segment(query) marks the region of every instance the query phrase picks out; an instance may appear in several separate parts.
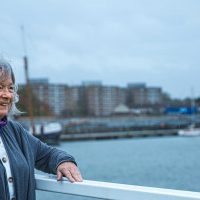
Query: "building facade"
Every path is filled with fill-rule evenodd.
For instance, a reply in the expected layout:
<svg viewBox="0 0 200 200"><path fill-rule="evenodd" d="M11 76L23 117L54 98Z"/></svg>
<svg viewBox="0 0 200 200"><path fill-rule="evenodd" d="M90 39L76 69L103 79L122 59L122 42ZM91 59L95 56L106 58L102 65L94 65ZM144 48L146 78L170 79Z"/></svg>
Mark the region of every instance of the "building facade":
<svg viewBox="0 0 200 200"><path fill-rule="evenodd" d="M39 101L44 102L44 103L49 105L50 108L54 115L60 115L65 108L66 107L67 85L61 84L49 84L48 79L31 79L30 82L31 89L33 93L39 100Z"/></svg>
<svg viewBox="0 0 200 200"><path fill-rule="evenodd" d="M125 88L120 87L116 86L105 86L100 82L85 82L79 86L70 86L63 84L50 84L47 79L35 79L30 81L32 91L39 100L41 102L48 104L54 115L59 116L107 116L112 114L117 106L122 105L128 106L130 108L139 108L151 106L158 105L162 103L162 89L158 87L147 87L145 83L135 83L130 84Z"/></svg>
<svg viewBox="0 0 200 200"><path fill-rule="evenodd" d="M147 87L145 83L141 83L137 84L130 84L128 85L127 94L127 103L130 108L137 107L146 107L150 106L159 105L162 103L162 98L163 94L162 93L162 89L158 87Z"/></svg>

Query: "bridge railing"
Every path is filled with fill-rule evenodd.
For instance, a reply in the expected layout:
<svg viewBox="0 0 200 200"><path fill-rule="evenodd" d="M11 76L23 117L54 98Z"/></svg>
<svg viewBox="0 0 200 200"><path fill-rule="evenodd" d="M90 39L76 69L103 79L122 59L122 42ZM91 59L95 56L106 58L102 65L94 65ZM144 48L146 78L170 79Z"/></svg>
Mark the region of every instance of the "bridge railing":
<svg viewBox="0 0 200 200"><path fill-rule="evenodd" d="M80 183L70 183L65 179L60 182L57 181L55 176L51 175L50 176L44 175L40 175L36 174L36 189L38 190L51 192L67 194L81 196L97 198L101 199L118 200L196 200L200 200L200 193L196 192L177 190L157 188L131 185L104 182L85 180Z"/></svg>

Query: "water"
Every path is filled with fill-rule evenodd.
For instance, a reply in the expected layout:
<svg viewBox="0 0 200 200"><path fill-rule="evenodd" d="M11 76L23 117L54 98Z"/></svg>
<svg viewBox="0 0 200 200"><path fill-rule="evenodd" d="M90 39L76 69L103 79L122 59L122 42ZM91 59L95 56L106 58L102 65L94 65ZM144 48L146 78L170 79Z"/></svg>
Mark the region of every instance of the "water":
<svg viewBox="0 0 200 200"><path fill-rule="evenodd" d="M84 179L89 180L103 181L127 184L165 188L198 191L200 192L200 186L199 182L200 178L200 137L176 137L140 138L113 140L86 141L72 142L64 142L58 147L75 156L77 160ZM95 198L87 198L37 191L37 200L56 200L54 199L62 200L66 199L75 200L90 200Z"/></svg>

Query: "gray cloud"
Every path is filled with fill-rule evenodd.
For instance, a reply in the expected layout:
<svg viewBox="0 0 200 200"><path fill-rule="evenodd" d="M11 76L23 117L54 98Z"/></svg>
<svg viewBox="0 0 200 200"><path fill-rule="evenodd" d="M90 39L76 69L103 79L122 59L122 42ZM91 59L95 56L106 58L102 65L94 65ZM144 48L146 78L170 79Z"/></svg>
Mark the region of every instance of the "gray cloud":
<svg viewBox="0 0 200 200"><path fill-rule="evenodd" d="M30 65L30 73L32 77L48 77L51 82L59 82L71 84L79 84L84 80L101 80L106 84L116 84L124 86L129 82L145 82L149 85L160 86L174 97L184 97L190 95L190 86L194 87L196 95L200 95L199 79L200 69L199 67L200 59L198 54L200 46L200 18L199 10L200 2L197 0L151 0L126 0L122 1L118 0L77 0L71 1L61 0L27 1L23 0L13 1L9 0L2 3L0 9L0 21L1 25L0 38L0 53L7 56L12 62L19 83L24 81L22 60L23 52L21 37L20 26L24 24L26 32L27 48Z"/></svg>

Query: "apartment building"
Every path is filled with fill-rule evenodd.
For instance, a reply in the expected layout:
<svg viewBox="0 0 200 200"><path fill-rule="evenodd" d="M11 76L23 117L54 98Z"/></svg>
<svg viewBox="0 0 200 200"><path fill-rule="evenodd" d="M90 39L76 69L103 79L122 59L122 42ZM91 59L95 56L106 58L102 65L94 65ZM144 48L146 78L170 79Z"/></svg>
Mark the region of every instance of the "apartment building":
<svg viewBox="0 0 200 200"><path fill-rule="evenodd" d="M124 90L121 88L113 86L106 86L102 87L101 95L102 97L101 114L101 115L105 115L104 116L112 114L117 106L121 104L125 104L126 100L126 97L125 90Z"/></svg>
<svg viewBox="0 0 200 200"><path fill-rule="evenodd" d="M162 102L162 98L163 94L162 93L162 89L158 87L148 87L147 90L147 103L150 105L154 105L161 104Z"/></svg>
<svg viewBox="0 0 200 200"><path fill-rule="evenodd" d="M84 106L86 110L86 114L89 115L96 116L100 116L102 108L101 110L102 99L101 101L102 96L101 94L102 86L101 82L84 82L83 85L83 94Z"/></svg>
<svg viewBox="0 0 200 200"><path fill-rule="evenodd" d="M88 115L99 116L106 116L112 114L115 108L120 104L124 104L126 101L126 93L125 89L120 88L115 86L104 86L99 82L87 82L87 84L84 84L84 89L85 103L85 107L86 105Z"/></svg>
<svg viewBox="0 0 200 200"><path fill-rule="evenodd" d="M70 86L72 87L67 87L66 91L66 95L65 100L66 98L64 113L62 114L67 115L79 115L84 114L83 97L83 90L81 86Z"/></svg>
<svg viewBox="0 0 200 200"><path fill-rule="evenodd" d="M60 115L71 116L81 115L96 116L107 116L112 114L117 106L121 105L125 105L131 108L139 108L152 106L161 104L162 100L162 89L158 87L147 87L145 83L133 83L129 84L126 88L115 86L104 86L101 82L97 81L93 82L90 81L84 82L79 86L68 86L64 84L50 84L47 79L31 79L30 82L32 91L34 92L36 97L42 102L48 105L53 113L58 116Z"/></svg>
<svg viewBox="0 0 200 200"><path fill-rule="evenodd" d="M145 83L138 83L134 84L128 84L127 95L127 103L131 108L134 107L142 107L156 105L161 104L162 100L162 89L158 87L147 87Z"/></svg>
<svg viewBox="0 0 200 200"><path fill-rule="evenodd" d="M56 115L60 115L61 114L64 109L65 111L66 103L66 94L67 86L63 84L49 84L48 89L48 103L49 105L52 109L54 114Z"/></svg>
<svg viewBox="0 0 200 200"><path fill-rule="evenodd" d="M31 89L32 91L39 100L44 103L49 105L52 111L55 115L60 115L65 108L66 106L66 96L67 86L63 84L50 84L48 81L48 79L31 79L30 82Z"/></svg>

